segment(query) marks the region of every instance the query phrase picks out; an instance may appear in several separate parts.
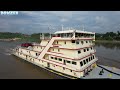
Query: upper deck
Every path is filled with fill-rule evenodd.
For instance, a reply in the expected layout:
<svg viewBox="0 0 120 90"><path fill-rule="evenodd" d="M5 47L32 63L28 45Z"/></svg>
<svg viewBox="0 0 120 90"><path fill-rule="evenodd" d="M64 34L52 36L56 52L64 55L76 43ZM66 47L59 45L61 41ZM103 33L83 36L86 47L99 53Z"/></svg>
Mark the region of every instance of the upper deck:
<svg viewBox="0 0 120 90"><path fill-rule="evenodd" d="M48 36L49 37L45 37L43 34L40 38L41 39L51 39L53 37L61 37L63 39L93 39L95 42L95 32L91 32L85 31L77 30L71 29L73 30L67 30L57 31L53 34Z"/></svg>

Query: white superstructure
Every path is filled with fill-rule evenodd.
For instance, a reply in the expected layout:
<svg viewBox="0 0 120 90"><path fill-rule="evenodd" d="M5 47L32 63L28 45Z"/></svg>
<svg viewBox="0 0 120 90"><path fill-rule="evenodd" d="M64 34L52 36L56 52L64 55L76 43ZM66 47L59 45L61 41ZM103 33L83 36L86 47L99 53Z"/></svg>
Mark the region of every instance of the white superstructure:
<svg viewBox="0 0 120 90"><path fill-rule="evenodd" d="M94 42L92 41L95 41L95 34L94 32L90 32L77 30L64 30L62 31L58 31L53 34L55 35L50 36L50 38L47 37L47 38L43 35L39 38L42 40L40 44L34 44L33 46L25 47L21 47L21 46L14 49L14 55L15 55L23 59L28 61L41 67L49 68L50 69L64 74L67 75L79 78L83 77L87 72L92 70L96 65L96 61L98 60L95 55L96 51L94 48Z"/></svg>

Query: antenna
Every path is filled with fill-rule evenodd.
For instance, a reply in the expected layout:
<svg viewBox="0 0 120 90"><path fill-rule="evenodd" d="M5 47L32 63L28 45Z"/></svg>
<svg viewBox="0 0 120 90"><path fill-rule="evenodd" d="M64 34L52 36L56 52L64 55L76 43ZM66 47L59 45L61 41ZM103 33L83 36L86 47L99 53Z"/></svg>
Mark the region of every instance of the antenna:
<svg viewBox="0 0 120 90"><path fill-rule="evenodd" d="M48 32L50 30L50 26L52 25L48 25ZM51 30L50 32L50 39L51 37Z"/></svg>
<svg viewBox="0 0 120 90"><path fill-rule="evenodd" d="M62 32L63 30L63 24L62 26Z"/></svg>
<svg viewBox="0 0 120 90"><path fill-rule="evenodd" d="M83 32L84 30L84 24L83 26Z"/></svg>
<svg viewBox="0 0 120 90"><path fill-rule="evenodd" d="M70 26L69 29L70 31Z"/></svg>

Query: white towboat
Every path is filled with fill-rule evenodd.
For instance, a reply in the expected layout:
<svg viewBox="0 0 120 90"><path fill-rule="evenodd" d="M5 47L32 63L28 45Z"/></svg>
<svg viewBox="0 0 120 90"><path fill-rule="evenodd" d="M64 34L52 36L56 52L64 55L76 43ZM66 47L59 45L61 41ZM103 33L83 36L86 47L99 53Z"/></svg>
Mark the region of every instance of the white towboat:
<svg viewBox="0 0 120 90"><path fill-rule="evenodd" d="M13 55L14 55L23 59L40 67L48 70L52 72L68 78L79 78L86 79L103 78L107 78L105 79L111 78L116 79L120 79L120 70L115 68L105 66L101 65L97 65L96 63L98 59L95 55L96 51L94 48L95 34L94 32L90 32L77 30L71 29L73 30L64 30L55 32L53 36L52 34L49 38L44 36L45 35L40 36L41 41L40 44L29 44L31 43L22 44L21 46L17 46L17 47L13 49Z"/></svg>

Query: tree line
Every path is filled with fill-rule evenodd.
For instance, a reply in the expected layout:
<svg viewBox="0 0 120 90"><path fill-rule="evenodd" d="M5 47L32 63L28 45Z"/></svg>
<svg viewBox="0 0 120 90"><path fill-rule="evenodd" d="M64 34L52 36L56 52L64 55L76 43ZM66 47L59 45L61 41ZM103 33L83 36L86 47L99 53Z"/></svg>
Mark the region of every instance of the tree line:
<svg viewBox="0 0 120 90"><path fill-rule="evenodd" d="M36 40L40 40L40 35L42 35L42 33L35 33L30 35L19 33L3 32L0 32L0 39L4 39L17 38L21 38L23 40L34 40L32 41ZM107 32L103 34L104 33L97 33L95 34L96 40L115 40L120 41L120 31L117 31L117 33L111 32ZM47 33L44 33L44 36L48 36L51 34Z"/></svg>

